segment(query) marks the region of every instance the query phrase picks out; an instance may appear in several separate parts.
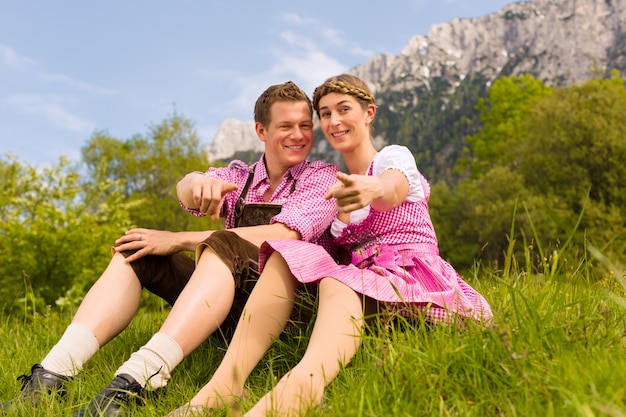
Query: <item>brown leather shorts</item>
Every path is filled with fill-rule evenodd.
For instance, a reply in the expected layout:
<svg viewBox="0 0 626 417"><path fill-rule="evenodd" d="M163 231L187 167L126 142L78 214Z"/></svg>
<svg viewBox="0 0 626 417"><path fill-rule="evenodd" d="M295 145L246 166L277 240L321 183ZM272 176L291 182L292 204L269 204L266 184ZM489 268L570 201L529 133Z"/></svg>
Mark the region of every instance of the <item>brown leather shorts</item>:
<svg viewBox="0 0 626 417"><path fill-rule="evenodd" d="M196 251L197 257L207 247L211 248L230 270L235 281L235 298L229 315L221 326L221 331L232 330L236 325L249 295L258 279L258 247L230 231L221 230L215 232L208 238L199 244ZM155 255L148 255L134 261L130 264L138 277L142 287L162 298L172 306L189 280L195 268L195 261L189 256L183 252L165 256ZM125 251L121 254L127 257L135 251Z"/></svg>

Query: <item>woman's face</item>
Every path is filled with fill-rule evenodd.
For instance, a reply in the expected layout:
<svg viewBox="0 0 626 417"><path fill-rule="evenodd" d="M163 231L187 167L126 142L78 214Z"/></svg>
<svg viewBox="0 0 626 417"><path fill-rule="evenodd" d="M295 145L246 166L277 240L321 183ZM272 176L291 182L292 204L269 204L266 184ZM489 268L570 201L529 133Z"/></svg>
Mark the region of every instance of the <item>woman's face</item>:
<svg viewBox="0 0 626 417"><path fill-rule="evenodd" d="M341 152L348 151L356 147L365 142L369 144L370 136L370 125L373 119L375 112L375 107L373 104L364 109L360 103L351 95L347 94L333 93L329 93L321 98L319 102L319 113L321 128L330 144L337 150Z"/></svg>

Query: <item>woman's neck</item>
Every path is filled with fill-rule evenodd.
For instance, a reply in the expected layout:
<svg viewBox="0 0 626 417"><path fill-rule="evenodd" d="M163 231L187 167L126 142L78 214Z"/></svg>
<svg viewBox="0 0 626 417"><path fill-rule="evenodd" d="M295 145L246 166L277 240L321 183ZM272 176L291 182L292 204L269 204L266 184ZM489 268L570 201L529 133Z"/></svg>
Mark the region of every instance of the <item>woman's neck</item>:
<svg viewBox="0 0 626 417"><path fill-rule="evenodd" d="M369 140L366 145L365 145L342 154L346 166L351 174L366 175L370 164L377 152Z"/></svg>

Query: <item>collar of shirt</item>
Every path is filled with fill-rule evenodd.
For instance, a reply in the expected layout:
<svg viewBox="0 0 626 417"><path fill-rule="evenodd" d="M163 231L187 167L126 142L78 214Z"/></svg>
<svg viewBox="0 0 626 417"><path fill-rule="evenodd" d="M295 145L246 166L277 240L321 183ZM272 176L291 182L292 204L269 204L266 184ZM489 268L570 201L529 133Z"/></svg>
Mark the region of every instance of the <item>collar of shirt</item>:
<svg viewBox="0 0 626 417"><path fill-rule="evenodd" d="M254 169L254 176L250 188L256 192L258 196L263 196L269 187L271 186L264 161L264 153L259 160L249 168ZM276 185L276 189L273 195L281 195L286 185L291 192L291 185L294 180L297 180L306 169L308 165L308 161L305 161L289 168L285 174L281 183Z"/></svg>

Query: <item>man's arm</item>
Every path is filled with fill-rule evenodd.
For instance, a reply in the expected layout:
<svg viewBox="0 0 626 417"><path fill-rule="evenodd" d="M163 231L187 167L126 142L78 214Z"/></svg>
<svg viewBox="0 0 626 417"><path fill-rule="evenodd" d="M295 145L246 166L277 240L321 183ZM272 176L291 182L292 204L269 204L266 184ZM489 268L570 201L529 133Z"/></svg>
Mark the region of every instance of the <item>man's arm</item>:
<svg viewBox="0 0 626 417"><path fill-rule="evenodd" d="M282 224L288 228L298 231L300 235L299 239L310 242L315 242L329 226L337 213L335 201L326 199L325 196L328 190L336 181L335 175L338 170L335 166L317 161L311 163L309 168L300 177L297 182L295 191L287 198L280 213L273 218L273 222Z"/></svg>
<svg viewBox="0 0 626 417"><path fill-rule="evenodd" d="M263 242L267 240L278 240L293 239L298 240L301 238L300 233L288 227L281 223L275 223L270 225L262 225L242 227L229 229L229 231L233 232L243 238L260 247Z"/></svg>

